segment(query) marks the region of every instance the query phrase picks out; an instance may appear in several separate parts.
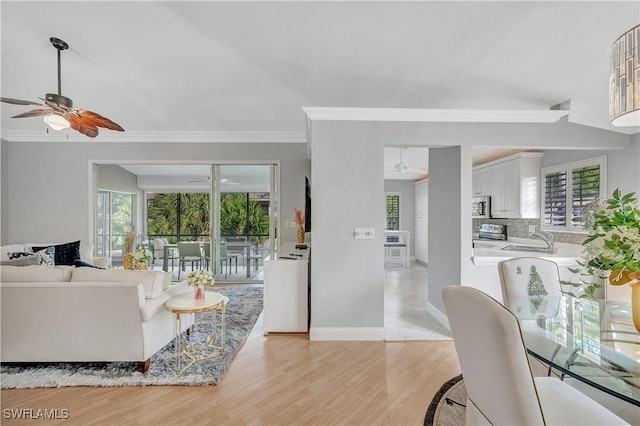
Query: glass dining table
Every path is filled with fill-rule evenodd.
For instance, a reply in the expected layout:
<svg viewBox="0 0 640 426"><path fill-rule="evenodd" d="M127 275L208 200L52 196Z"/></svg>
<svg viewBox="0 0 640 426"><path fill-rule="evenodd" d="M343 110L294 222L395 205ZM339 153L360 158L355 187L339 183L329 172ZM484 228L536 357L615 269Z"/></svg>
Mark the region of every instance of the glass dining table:
<svg viewBox="0 0 640 426"><path fill-rule="evenodd" d="M571 377L636 406L640 406L640 335L633 325L631 314L631 305L627 302L581 299L570 297L534 297L525 298L513 298L506 305L519 319L527 352L557 372L561 378Z"/></svg>

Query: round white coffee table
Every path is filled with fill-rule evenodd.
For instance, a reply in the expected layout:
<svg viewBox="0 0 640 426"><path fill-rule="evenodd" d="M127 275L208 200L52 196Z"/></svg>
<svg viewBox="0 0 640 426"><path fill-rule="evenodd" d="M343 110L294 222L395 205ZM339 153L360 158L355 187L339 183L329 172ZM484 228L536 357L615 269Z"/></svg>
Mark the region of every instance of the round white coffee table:
<svg viewBox="0 0 640 426"><path fill-rule="evenodd" d="M174 297L168 300L165 304L165 308L176 315L176 372L179 376L188 368L196 362L208 360L222 355L224 351L225 331L225 308L230 299L217 292L206 292L204 300L195 300L193 292L188 292ZM221 329L220 344L216 345L217 336L215 330L215 313L213 317L214 323L212 327L212 332L208 340L207 344L197 347L187 347L183 345L181 335L181 316L184 314L194 314L218 310L221 312ZM182 352L190 361L185 367L181 369L181 356ZM211 352L215 349L215 353Z"/></svg>

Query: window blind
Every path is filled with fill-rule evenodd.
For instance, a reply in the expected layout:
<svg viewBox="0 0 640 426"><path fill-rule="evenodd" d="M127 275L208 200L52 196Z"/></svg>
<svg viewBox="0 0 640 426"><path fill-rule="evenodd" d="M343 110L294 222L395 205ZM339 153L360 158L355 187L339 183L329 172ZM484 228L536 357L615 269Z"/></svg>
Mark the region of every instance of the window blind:
<svg viewBox="0 0 640 426"><path fill-rule="evenodd" d="M556 172L545 174L544 222L546 226L566 226L566 205L567 183L567 171Z"/></svg>
<svg viewBox="0 0 640 426"><path fill-rule="evenodd" d="M598 165L589 166L573 169L572 174L573 185L572 186L572 212L574 217L581 216L581 212L583 207L597 198L600 194L600 166Z"/></svg>
<svg viewBox="0 0 640 426"><path fill-rule="evenodd" d="M399 230L399 194L386 194L386 230ZM387 242L398 242L399 237L393 236L391 237L387 237Z"/></svg>

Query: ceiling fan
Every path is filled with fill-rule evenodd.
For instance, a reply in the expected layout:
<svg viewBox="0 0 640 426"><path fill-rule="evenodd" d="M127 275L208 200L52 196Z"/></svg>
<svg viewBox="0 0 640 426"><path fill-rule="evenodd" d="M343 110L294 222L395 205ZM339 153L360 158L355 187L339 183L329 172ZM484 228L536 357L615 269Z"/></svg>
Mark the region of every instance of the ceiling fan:
<svg viewBox="0 0 640 426"><path fill-rule="evenodd" d="M120 131L125 131L122 127L116 123L94 112L77 108L73 108L73 103L71 99L61 94L61 79L60 52L69 48L67 42L51 36L50 41L57 50L58 90L58 94L50 93L45 94L45 98L40 98L45 104L23 100L1 97L0 101L5 103L17 105L33 105L46 108L39 108L11 117L14 118L22 118L38 116L45 116L44 120L51 129L56 130L61 130L69 127L89 137L93 138L98 135L98 127Z"/></svg>
<svg viewBox="0 0 640 426"><path fill-rule="evenodd" d="M209 181L211 177L207 176L205 177L195 177L189 180L188 181L188 182L197 183L205 183ZM229 179L223 178L220 181L221 184L226 185L239 185L239 183L237 182L230 181Z"/></svg>
<svg viewBox="0 0 640 426"><path fill-rule="evenodd" d="M409 166L403 160L403 153L408 147L400 147L400 162L394 165L391 169L386 171L385 173L403 173L408 172L413 173L426 174L426 170L417 169Z"/></svg>

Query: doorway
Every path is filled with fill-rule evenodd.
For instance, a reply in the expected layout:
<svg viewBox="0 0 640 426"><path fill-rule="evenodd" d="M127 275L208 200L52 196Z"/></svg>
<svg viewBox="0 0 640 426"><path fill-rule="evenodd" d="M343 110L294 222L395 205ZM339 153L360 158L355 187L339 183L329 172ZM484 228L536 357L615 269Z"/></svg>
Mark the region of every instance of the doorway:
<svg viewBox="0 0 640 426"><path fill-rule="evenodd" d="M263 261L275 244L278 197L278 175L277 164L268 162L244 163L207 164L137 163L97 164L95 169L96 185L93 208L95 212L93 229L97 248L106 247L103 236L114 234L105 223L106 190L98 190L97 187L109 187L112 182L125 182L134 194L131 219L122 230L135 229L138 235L136 246L145 245L153 251L153 268L173 272L173 280L181 280L193 269L208 269L214 272L216 280L240 282L262 282ZM182 262L178 244L191 243L198 246L195 261ZM118 264L117 253L111 249L112 264ZM110 178L100 180L100 176L107 176L106 169Z"/></svg>

